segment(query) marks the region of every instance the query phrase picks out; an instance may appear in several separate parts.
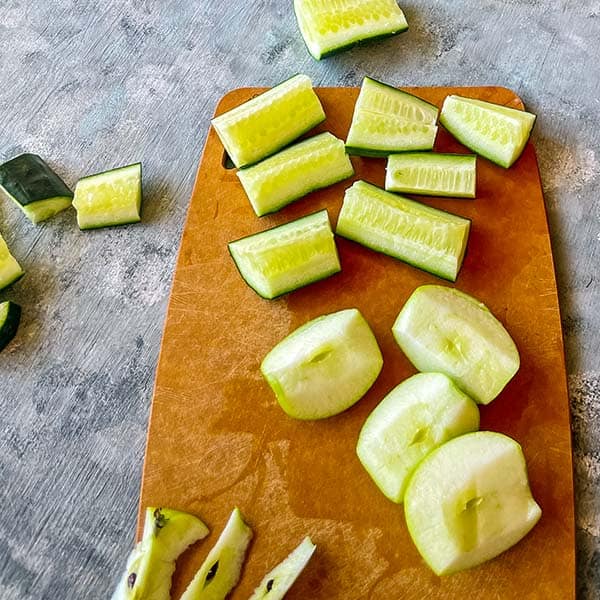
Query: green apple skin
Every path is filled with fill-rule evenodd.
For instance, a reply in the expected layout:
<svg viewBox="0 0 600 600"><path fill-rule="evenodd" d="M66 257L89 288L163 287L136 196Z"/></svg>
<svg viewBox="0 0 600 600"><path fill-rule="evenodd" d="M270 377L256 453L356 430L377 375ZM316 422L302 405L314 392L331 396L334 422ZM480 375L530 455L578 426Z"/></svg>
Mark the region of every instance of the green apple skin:
<svg viewBox="0 0 600 600"><path fill-rule="evenodd" d="M411 537L423 558L437 575L446 575L476 566L497 556L521 540L535 525L541 517L541 509L533 498L529 486L525 459L520 445L514 440L500 433L481 431L460 436L439 447L421 462L408 483L404 503L406 521Z"/></svg>
<svg viewBox="0 0 600 600"><path fill-rule="evenodd" d="M180 600L223 600L231 591L239 580L248 546L253 536L251 528L245 523L240 510L236 507L233 511L221 535L183 594Z"/></svg>
<svg viewBox="0 0 600 600"><path fill-rule="evenodd" d="M146 511L142 539L136 546L128 558L126 570L113 595L113 600L169 600L172 577L175 569L175 559L192 544L208 535L209 531L205 524L194 515L168 508L147 507Z"/></svg>
<svg viewBox="0 0 600 600"><path fill-rule="evenodd" d="M287 558L279 564L265 576L250 598L249 600L282 600L287 592L294 583L311 558L316 548L315 544L311 541L310 537L306 537L296 549L289 554Z"/></svg>
<svg viewBox="0 0 600 600"><path fill-rule="evenodd" d="M376 340L367 322L357 309L348 309L316 318L297 329L275 346L262 361L261 372L273 390L281 407L290 416L297 419L311 420L329 417L342 412L352 406L366 393L376 380L382 368L383 358Z"/></svg>
<svg viewBox="0 0 600 600"><path fill-rule="evenodd" d="M408 479L419 463L434 449L449 440L465 433L476 431L479 427L479 411L475 402L460 390L447 375L437 373L420 373L409 378L393 389L380 403L369 416L360 433L357 445L357 454L361 462L374 481L387 498L396 503L402 503Z"/></svg>
<svg viewBox="0 0 600 600"><path fill-rule="evenodd" d="M453 379L458 386L479 404L488 404L497 396L517 372L520 365L519 354L514 342L504 327L489 310L486 306L474 298L456 289L437 285L427 285L416 288L400 312L393 326L393 334L398 344L412 363L419 371L444 373Z"/></svg>

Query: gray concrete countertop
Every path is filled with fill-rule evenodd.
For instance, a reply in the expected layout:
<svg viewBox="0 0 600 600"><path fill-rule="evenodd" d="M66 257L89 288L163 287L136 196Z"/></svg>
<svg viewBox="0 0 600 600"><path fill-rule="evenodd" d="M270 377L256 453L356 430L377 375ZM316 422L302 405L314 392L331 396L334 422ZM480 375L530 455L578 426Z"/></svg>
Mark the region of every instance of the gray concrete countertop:
<svg viewBox="0 0 600 600"><path fill-rule="evenodd" d="M365 73L398 85L503 85L515 90L539 117L534 136L541 165L555 258L566 345L572 411L577 504L578 597L600 598L600 204L600 2L596 0L446 0L401 2L412 29L401 36L317 62L309 56L298 33L290 0L248 0L244 2L155 0L0 0L0 162L24 151L39 153L73 186L79 176L140 160L144 163L145 198L142 225L80 233L72 209L39 226L32 226L10 202L0 202L0 230L28 275L0 296L23 305L23 321L16 340L0 357L0 502L0 599L107 599L132 545L151 392L174 262L197 164L215 103L228 89L248 85L272 85L298 71L310 75L316 85L359 85Z"/></svg>

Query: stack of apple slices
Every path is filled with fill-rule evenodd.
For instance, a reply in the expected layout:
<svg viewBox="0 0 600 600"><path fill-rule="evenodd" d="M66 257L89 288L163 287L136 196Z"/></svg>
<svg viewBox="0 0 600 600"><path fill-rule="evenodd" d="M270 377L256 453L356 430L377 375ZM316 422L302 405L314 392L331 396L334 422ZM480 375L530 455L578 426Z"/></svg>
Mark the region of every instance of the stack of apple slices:
<svg viewBox="0 0 600 600"><path fill-rule="evenodd" d="M500 554L523 538L541 517L541 510L531 495L524 456L518 443L503 434L479 431L479 404L487 404L497 397L519 369L520 357L511 336L485 305L463 292L444 286L428 285L417 288L400 312L393 327L394 337L413 365L422 372L402 382L385 397L366 420L357 443L357 456L378 487L392 502L403 503L407 525L417 549L436 574L443 575L473 567ZM261 370L287 415L301 419L320 419L340 413L358 401L376 381L384 361L371 328L357 309L347 309L309 321L280 342L263 360Z"/></svg>

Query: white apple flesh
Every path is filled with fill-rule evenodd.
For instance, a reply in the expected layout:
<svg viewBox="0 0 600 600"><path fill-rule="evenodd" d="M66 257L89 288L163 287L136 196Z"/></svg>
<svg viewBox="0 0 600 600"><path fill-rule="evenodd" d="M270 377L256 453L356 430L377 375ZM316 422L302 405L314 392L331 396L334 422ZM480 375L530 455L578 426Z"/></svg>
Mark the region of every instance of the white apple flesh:
<svg viewBox="0 0 600 600"><path fill-rule="evenodd" d="M541 509L533 498L529 486L525 460L520 444L503 434L485 431L465 434L446 443L435 450L418 466L408 484L404 500L405 515L410 534L421 555L436 574L445 575L473 567L497 556L518 542L534 527L541 515Z"/></svg>
<svg viewBox="0 0 600 600"><path fill-rule="evenodd" d="M452 378L459 387L479 404L488 404L498 395L519 369L520 361L517 349L512 339L504 327L484 305L474 298L458 290L444 286L426 285L416 289L403 307L393 326L393 334L398 344L415 367L422 372L442 372Z"/></svg>
<svg viewBox="0 0 600 600"><path fill-rule="evenodd" d="M370 388L380 373L383 363L383 359L376 340L367 322L357 309L347 309L312 320L293 332L270 351L261 364L261 371L274 392L283 410L291 417L309 420L330 417L347 409L359 400Z"/></svg>
<svg viewBox="0 0 600 600"><path fill-rule="evenodd" d="M445 375L438 373L421 373L411 377L394 388L373 411L362 428L357 445L357 454L362 464L383 493L394 502L399 503L403 501L407 481L417 465L434 449L448 440L468 432L476 431L479 427L479 411L476 404Z"/></svg>

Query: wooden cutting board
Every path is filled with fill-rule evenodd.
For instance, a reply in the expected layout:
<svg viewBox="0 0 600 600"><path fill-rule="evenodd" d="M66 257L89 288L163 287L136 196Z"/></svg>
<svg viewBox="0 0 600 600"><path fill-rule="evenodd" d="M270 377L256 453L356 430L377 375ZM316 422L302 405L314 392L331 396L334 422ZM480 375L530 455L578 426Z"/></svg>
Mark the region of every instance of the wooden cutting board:
<svg viewBox="0 0 600 600"><path fill-rule="evenodd" d="M201 516L211 528L211 536L190 549L178 563L172 596L177 599L221 532L233 507L238 505L256 533L240 583L231 597L246 600L265 573L285 557L308 533L319 549L287 597L291 600L530 598L565 600L574 597L574 520L570 421L561 326L550 241L536 157L531 142L515 166L507 171L479 158L477 200L423 199L430 204L473 219L468 252L456 287L479 298L506 325L521 353L520 371L493 404L481 408L481 428L507 433L522 444L528 463L532 491L544 513L539 523L521 543L495 560L464 573L439 579L424 565L408 535L402 509L381 495L355 456L355 443L366 417L389 390L416 371L394 342L390 329L400 309L417 285L444 282L402 263L342 239L337 239L343 270L340 274L273 301L263 300L244 284L228 254L227 242L326 207L334 224L349 180L306 197L272 216L256 219L233 170L225 168L223 147L211 128L203 154L182 239L163 338L149 428L140 505L175 507ZM359 403L341 415L317 422L298 422L285 415L259 373L259 363L272 346L308 319L348 307L358 307L374 329L384 356L385 366L375 385ZM318 89L328 118L317 130L328 130L345 140L358 90L345 88ZM521 100L506 88L415 88L410 91L440 106L446 94L455 93L522 108ZM357 177L383 186L385 160L353 158ZM240 89L225 95L216 111L218 115L259 93L261 89ZM435 144L437 152L467 151L442 129Z"/></svg>

